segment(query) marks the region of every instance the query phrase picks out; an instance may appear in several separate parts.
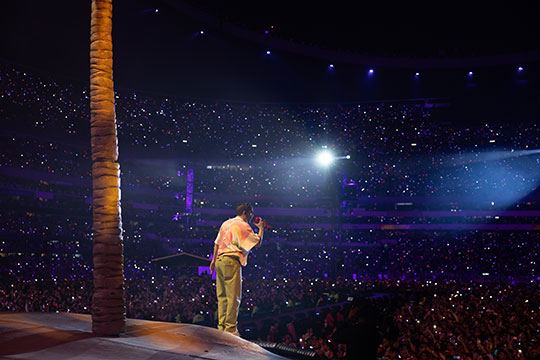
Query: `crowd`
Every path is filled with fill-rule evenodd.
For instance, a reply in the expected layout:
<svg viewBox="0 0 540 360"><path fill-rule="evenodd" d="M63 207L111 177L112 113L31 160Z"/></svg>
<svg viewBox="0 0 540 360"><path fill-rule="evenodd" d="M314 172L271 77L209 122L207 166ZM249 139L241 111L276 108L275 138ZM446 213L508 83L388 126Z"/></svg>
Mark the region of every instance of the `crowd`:
<svg viewBox="0 0 540 360"><path fill-rule="evenodd" d="M526 287L507 284L498 284L471 282L469 283L444 283L414 284L410 290L416 295L415 299L401 305L393 314L393 324L397 326L399 336L394 339L384 338L378 352L383 358L432 359L534 359L540 358L538 316L538 287Z"/></svg>
<svg viewBox="0 0 540 360"><path fill-rule="evenodd" d="M239 328L245 338L279 342L314 350L326 358L349 358L362 342L351 340L351 330L370 334L374 352L382 359L532 359L540 357L539 281L540 235L535 231L442 230L438 231L400 231L390 226L403 224L538 225L538 216L458 216L412 215L360 216L352 210L396 210L397 202L409 203L412 210L488 210L500 208L538 209L539 156L525 151L535 149L540 132L538 124L452 124L437 121L420 101L335 105L266 105L192 101L122 90L115 95L120 151L127 316L133 318L215 325L216 298L213 280L195 269L179 269L152 263L151 259L182 251L210 258L218 224L230 215L238 199L245 199L260 207L294 210L290 215L267 216L273 227L265 237L265 245L251 254L245 271ZM92 283L92 207L88 90L84 85L56 81L0 63L0 117L7 126L1 130L0 174L0 311L91 312ZM324 146L350 159L343 159L331 170L316 168L312 157ZM194 169L193 213L186 215L187 169ZM357 230L348 225L383 224L386 229Z"/></svg>
<svg viewBox="0 0 540 360"><path fill-rule="evenodd" d="M284 247L321 246L339 246L347 251L333 256L343 258L347 272L359 274L363 272L382 274L389 273L393 276L441 276L446 272L449 276L472 279L481 276L502 278L506 276L535 277L535 257L540 255L537 242L538 236L537 231L513 230L498 231L482 230L448 230L430 231L386 229L365 230L340 227L338 219L298 216L288 216L289 222L278 217L267 235L267 241L273 245ZM0 214L0 252L13 253L78 253L86 255L91 253L92 225L91 206L88 202L70 198L50 199L31 196L11 195L1 197L0 202L3 210ZM173 215L178 209L161 210L152 208L141 208L127 202L123 207L122 217L126 252L164 256L184 248L191 243L210 244L215 238L220 222L229 217L230 213L191 216L189 224L182 218L175 222ZM517 219L523 223L534 223L535 217ZM462 225L471 220L466 217L459 220ZM382 221L387 219L373 217L373 221ZM432 222L445 222L435 217ZM303 226L311 222L315 228ZM286 266L287 261L282 261L279 266ZM201 255L208 256L207 249ZM407 218L399 222L408 223ZM414 263L419 259L423 261L418 264ZM486 223L491 219L485 217Z"/></svg>
<svg viewBox="0 0 540 360"><path fill-rule="evenodd" d="M436 121L421 102L407 102L334 105L273 105L197 102L120 90L116 96L118 130L121 162L144 155L147 159L168 158L187 163L197 160L200 167L196 172L199 181L195 184L195 192L260 195L283 194L295 200L316 199L328 192L343 179L354 181L360 196L454 196L477 197L491 201L508 203L534 191L538 184L538 155L522 152L536 148L540 130L537 124L474 124L462 125ZM0 115L12 124L12 130L31 132L56 139L51 142L15 138L2 156L2 166L27 167L68 175L89 176L89 130L89 90L82 85L57 83L2 63L0 67L2 82ZM338 167L342 175L331 172L326 177L313 161L315 153L325 146L342 156L350 155L350 160L341 160ZM175 180L173 175L164 171L150 176L149 183L160 186ZM56 141L63 141L79 146L77 150L63 147ZM133 178L142 181L149 175L139 171Z"/></svg>
<svg viewBox="0 0 540 360"><path fill-rule="evenodd" d="M344 333L351 327L372 326L378 337L378 355L387 359L403 358L414 359L490 358L516 358L533 359L538 355L540 308L537 279L524 282L487 277L479 280L464 280L438 269L428 277L418 272L415 276L376 276L377 271L360 273L355 277L321 273L329 263L339 262L335 254L349 250L310 248L297 249L260 249L251 256L250 263L244 272L244 286L240 317L240 328L246 338L285 343L302 348L310 348L329 358L341 358L354 347ZM71 256L12 256L0 259L1 268L0 311L61 311L87 313L91 312L92 271L87 259ZM213 280L206 274L198 275L195 270L178 269L126 257L125 270L127 316L141 319L183 322L214 326L216 302ZM317 309L327 304L337 304L308 318L295 316L298 309ZM273 319L258 329L247 326L249 322L265 316ZM209 250L197 245L191 245L190 252ZM412 267L422 263L410 261ZM293 270L300 268L298 275Z"/></svg>

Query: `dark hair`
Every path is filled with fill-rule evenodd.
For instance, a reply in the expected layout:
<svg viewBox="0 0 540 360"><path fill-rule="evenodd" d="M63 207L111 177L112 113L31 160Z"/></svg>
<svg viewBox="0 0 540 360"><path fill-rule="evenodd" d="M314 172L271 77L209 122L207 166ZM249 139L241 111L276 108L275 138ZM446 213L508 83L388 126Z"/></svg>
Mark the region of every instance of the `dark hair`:
<svg viewBox="0 0 540 360"><path fill-rule="evenodd" d="M251 211L252 213L252 205L249 203L245 202L237 205L236 210L236 215L239 216L244 215L242 214L246 211Z"/></svg>

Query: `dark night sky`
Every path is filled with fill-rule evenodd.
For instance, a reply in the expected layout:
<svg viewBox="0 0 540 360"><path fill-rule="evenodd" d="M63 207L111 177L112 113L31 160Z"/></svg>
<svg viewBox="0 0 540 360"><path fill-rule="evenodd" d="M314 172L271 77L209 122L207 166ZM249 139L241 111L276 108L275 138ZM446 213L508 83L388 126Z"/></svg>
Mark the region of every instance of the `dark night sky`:
<svg viewBox="0 0 540 360"><path fill-rule="evenodd" d="M540 50L538 26L532 10L520 5L482 7L456 3L396 6L386 1L354 8L338 3L290 6L290 2L225 2L203 1L181 2L169 1L115 0L113 21L115 85L117 89L126 88L199 98L257 101L354 101L393 98L452 96L462 97L484 90L491 94L515 94L516 87L533 97L537 90L538 62L474 69L476 75L472 85L464 74L471 69L415 70L376 67L376 77L370 80L365 76L369 65L337 63L333 74L327 71L330 60L312 58L272 48L272 56L265 56L266 45L240 38L184 11L178 4L194 4L206 14L261 34L272 25L271 35L300 43L305 42L326 49L350 51L366 55L414 58L431 58L533 52ZM75 81L88 82L90 1L58 1L50 2L21 0L2 3L0 15L0 55L4 60ZM515 68L522 64L527 71L516 79ZM412 74L421 71L421 81L414 80ZM196 35L202 28L206 31L204 36Z"/></svg>

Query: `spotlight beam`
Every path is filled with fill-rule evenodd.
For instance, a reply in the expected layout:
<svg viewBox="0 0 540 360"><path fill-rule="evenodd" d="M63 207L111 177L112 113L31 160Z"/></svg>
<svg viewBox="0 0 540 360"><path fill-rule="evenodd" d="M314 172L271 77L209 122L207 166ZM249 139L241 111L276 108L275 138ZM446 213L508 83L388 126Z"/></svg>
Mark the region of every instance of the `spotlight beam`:
<svg viewBox="0 0 540 360"><path fill-rule="evenodd" d="M495 161L538 154L540 153L540 150L536 149L535 150L505 151L495 151L465 154L461 154L458 156L454 155L448 157L447 161L451 161L457 165L463 165L473 163L488 161Z"/></svg>

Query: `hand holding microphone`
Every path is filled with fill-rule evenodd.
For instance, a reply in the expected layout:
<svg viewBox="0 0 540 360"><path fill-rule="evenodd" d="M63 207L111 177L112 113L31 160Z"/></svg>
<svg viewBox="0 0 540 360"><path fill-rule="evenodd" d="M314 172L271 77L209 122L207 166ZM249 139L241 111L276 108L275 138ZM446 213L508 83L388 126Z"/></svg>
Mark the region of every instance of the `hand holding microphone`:
<svg viewBox="0 0 540 360"><path fill-rule="evenodd" d="M262 228L266 229L270 229L271 227L264 219L263 221L260 217L256 217L253 219L253 223L259 227L259 229L263 229Z"/></svg>

